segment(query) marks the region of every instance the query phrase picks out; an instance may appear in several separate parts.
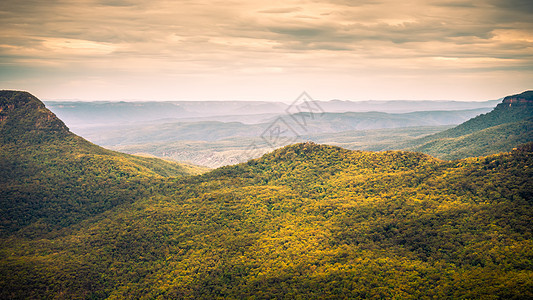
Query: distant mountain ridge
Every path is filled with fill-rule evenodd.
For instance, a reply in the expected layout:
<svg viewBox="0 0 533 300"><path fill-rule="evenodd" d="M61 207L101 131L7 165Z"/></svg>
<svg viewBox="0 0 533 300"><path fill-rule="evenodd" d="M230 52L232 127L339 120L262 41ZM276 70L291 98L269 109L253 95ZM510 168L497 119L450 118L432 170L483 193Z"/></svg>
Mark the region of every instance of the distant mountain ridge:
<svg viewBox="0 0 533 300"><path fill-rule="evenodd" d="M68 124L79 127L99 124L136 123L140 121L146 122L161 119L175 119L175 121L201 121L206 120L235 121L253 124L263 122L266 118L286 114L290 111L306 111L305 103L299 102L292 104L280 102L254 101L146 101L132 102L122 101L118 102L104 101L85 102L79 101L44 101L47 107ZM336 113L361 112L407 113L421 111L454 110L468 110L494 107L500 100L483 101L479 102L473 101L410 101L403 100L393 101L350 101L332 100L330 101L315 101L313 102L325 112ZM256 116L251 118L246 116Z"/></svg>
<svg viewBox="0 0 533 300"><path fill-rule="evenodd" d="M359 112L365 112L374 111L392 113L406 113L426 111L451 110L464 110L484 108L491 108L501 101L501 99L497 100L479 101L463 101L441 100L377 100L355 101L341 100L321 101L317 103L326 111L331 112L346 112L350 111Z"/></svg>
<svg viewBox="0 0 533 300"><path fill-rule="evenodd" d="M100 145L111 147L152 143L184 141L214 141L231 138L246 137L258 137L272 124L279 120L279 116L265 120L263 123L253 124L245 124L238 122L220 122L216 121L186 122L170 121L163 123L140 123L135 125L105 126L86 128L78 128L75 132ZM487 111L486 109L477 109L461 111L441 111L419 112L400 114L392 114L380 112L358 112L336 113L324 113L311 119L306 112L284 117L286 124L299 133L309 135L313 134L334 133L351 130L359 130L410 127L415 126L431 126L454 125ZM303 129L295 120L305 120L308 120Z"/></svg>
<svg viewBox="0 0 533 300"><path fill-rule="evenodd" d="M451 159L464 158L470 156L477 156L509 151L519 144L533 141L533 91L526 91L522 93L505 97L491 112L477 116L457 126L441 132L408 142L399 147L413 151L420 151L440 158Z"/></svg>
<svg viewBox="0 0 533 300"><path fill-rule="evenodd" d="M310 119L305 102L295 103L295 108L281 102L225 101L190 102L184 101L158 102L47 102L47 105L70 124L75 132L98 144L130 153L143 153L215 167L244 161L248 156L247 147L258 139L268 127L282 118L292 130L286 130L286 134L299 135L291 142L308 140L346 146L355 150L359 146L370 150L405 149L424 152L445 159L453 159L494 153L511 150L514 146L531 140L530 126L525 120L530 113L528 109L523 110L517 109L532 97L528 92L495 100L479 102L445 101L347 101L335 100L314 102L319 109ZM360 135L356 132L351 142L348 136L351 131L390 129L413 128L420 135L400 141L391 134L381 142L374 139L369 146L363 144ZM342 135L343 143L338 142L331 138L324 139L324 134ZM460 125L434 135L438 126L456 125ZM268 146L261 146L256 155L270 151ZM303 129L294 119L308 119ZM205 147L192 151L187 143L193 143L197 149L203 142ZM427 128L427 136L422 138L421 128ZM525 124L509 124L519 120ZM500 127L482 131L493 126ZM486 114L492 109L494 113Z"/></svg>
<svg viewBox="0 0 533 300"><path fill-rule="evenodd" d="M520 94L505 97L503 101L499 104L489 113L481 115L442 133L442 136L452 137L462 135L494 126L523 120L528 118L533 117L533 91L527 91Z"/></svg>

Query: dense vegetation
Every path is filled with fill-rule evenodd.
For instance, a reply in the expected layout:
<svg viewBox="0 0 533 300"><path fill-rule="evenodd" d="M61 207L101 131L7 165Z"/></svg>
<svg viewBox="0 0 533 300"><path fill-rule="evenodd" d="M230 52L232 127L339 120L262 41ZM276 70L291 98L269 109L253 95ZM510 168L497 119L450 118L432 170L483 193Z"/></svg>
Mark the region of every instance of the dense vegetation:
<svg viewBox="0 0 533 300"><path fill-rule="evenodd" d="M246 163L220 168L198 176L164 177L131 167L124 179L116 174L132 164L128 161L113 169L104 156L90 156L90 163L80 163L64 153L73 145L65 143L61 153L45 147L27 150L38 158L41 152L47 153L47 169L39 171L38 182L31 181L36 175L19 163L11 164L8 186L12 192L1 196L7 202L18 201L18 208L46 190L62 199L56 203L71 202L84 187L96 194L90 201L119 199L120 204L102 207L89 216L54 227L35 226L36 222L5 235L0 241L0 298L123 299L311 298L330 299L346 298L469 299L531 299L533 295L533 144L524 145L508 153L448 162L419 153L395 151L377 153L346 150L338 147L305 143L288 146ZM58 222L78 213L73 209L47 211L49 204L32 210ZM7 153L3 151L2 163L17 155L14 150ZM62 186L62 169L74 179ZM98 181L99 172L103 172L105 181ZM15 193L23 188L25 197Z"/></svg>
<svg viewBox="0 0 533 300"><path fill-rule="evenodd" d="M415 148L418 151L426 153L440 158L449 160L475 156L482 156L490 154L508 151L521 144L533 141L533 118L518 122L513 122L490 127L485 129L461 136L453 138L441 138L433 140Z"/></svg>
<svg viewBox="0 0 533 300"><path fill-rule="evenodd" d="M205 170L200 168L149 158L128 155L107 150L92 144L68 131L67 127L49 111L44 106L39 100L27 93L22 92L0 91L0 186L0 235L6 235L29 225L33 228L24 230L33 234L42 230L70 225L122 203L131 202L140 197L148 179L154 177L196 174Z"/></svg>
<svg viewBox="0 0 533 300"><path fill-rule="evenodd" d="M480 156L509 151L520 144L533 141L533 91L527 91L520 94L505 97L503 101L492 111L469 120L453 128L417 139L408 141L400 145L401 148L412 151L419 151L443 159L456 159L476 156Z"/></svg>

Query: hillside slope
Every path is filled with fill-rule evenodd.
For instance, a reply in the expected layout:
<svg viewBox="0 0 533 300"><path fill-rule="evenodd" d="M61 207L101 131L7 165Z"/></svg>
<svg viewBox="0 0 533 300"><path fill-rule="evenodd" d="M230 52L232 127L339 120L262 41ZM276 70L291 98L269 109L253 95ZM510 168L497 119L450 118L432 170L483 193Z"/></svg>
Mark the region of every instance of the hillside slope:
<svg viewBox="0 0 533 300"><path fill-rule="evenodd" d="M508 151L522 143L533 141L532 125L533 119L533 91L527 91L520 94L505 97L501 103L497 105L495 109L488 113L480 115L448 130L404 143L397 148L413 151L420 151L444 159L454 159L486 155Z"/></svg>
<svg viewBox="0 0 533 300"><path fill-rule="evenodd" d="M0 235L4 235L30 225L45 232L74 223L118 205L138 199L139 189L131 187L142 181L169 176L196 174L202 171L198 168L151 158L137 157L107 150L93 144L71 133L62 121L44 107L43 103L29 93L13 91L0 91L0 216Z"/></svg>
<svg viewBox="0 0 533 300"><path fill-rule="evenodd" d="M220 168L199 176L178 178L160 183L135 202L109 210L98 220L88 221L50 238L32 240L21 237L11 237L3 242L0 254L0 298L59 298L156 299L275 298L335 299L343 298L462 299L525 299L533 297L533 144L524 145L511 153L451 162L440 161L424 154L393 151L379 153L355 151L329 146L306 143L284 147L248 163Z"/></svg>

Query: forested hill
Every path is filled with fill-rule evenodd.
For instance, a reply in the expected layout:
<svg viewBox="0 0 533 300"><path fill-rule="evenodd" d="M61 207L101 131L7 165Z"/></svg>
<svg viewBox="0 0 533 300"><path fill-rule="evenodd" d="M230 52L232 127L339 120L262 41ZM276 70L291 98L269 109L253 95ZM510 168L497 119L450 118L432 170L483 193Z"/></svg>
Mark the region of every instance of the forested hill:
<svg viewBox="0 0 533 300"><path fill-rule="evenodd" d="M480 156L509 151L517 145L533 141L533 91L527 91L520 94L508 96L490 112L478 116L450 129L399 145L400 149L423 152L444 159L457 159L475 156Z"/></svg>
<svg viewBox="0 0 533 300"><path fill-rule="evenodd" d="M36 144L41 142L69 136L69 130L62 121L57 118L53 113L46 108L42 102L32 95L26 92L12 91L1 90L0 95L0 141L3 145L11 143L28 144Z"/></svg>
<svg viewBox="0 0 533 300"><path fill-rule="evenodd" d="M48 112L32 104L14 106L11 99L30 97L27 93L3 92L1 134L7 134L0 147L0 299L394 299L533 299L533 143L523 145L508 153L448 162L420 153L399 151L373 152L352 151L332 146L304 143L287 146L245 163L224 167L196 176L163 177L153 170L155 163L161 168L158 172L172 168L161 161L148 161L99 148L72 134ZM18 130L17 119L24 124L25 130ZM15 131L20 136L7 136Z"/></svg>
<svg viewBox="0 0 533 300"><path fill-rule="evenodd" d="M149 178L194 174L204 171L199 168L156 159L133 156L107 150L93 144L69 132L68 128L35 97L26 92L12 91L0 91L0 216L0 236L33 224L44 232L74 223L125 202L133 201L138 193L131 188L133 181L141 182Z"/></svg>
<svg viewBox="0 0 533 300"><path fill-rule="evenodd" d="M135 202L108 210L100 217L45 238L11 237L3 243L0 252L0 298L171 299L272 299L291 298L314 299L530 299L533 295L533 151L533 144L524 145L509 153L452 162L441 161L420 153L393 151L379 153L352 151L330 146L305 143L285 147L243 164L223 167L202 175L157 182L151 189L139 186L144 192Z"/></svg>
<svg viewBox="0 0 533 300"><path fill-rule="evenodd" d="M531 118L533 117L533 91L527 91L520 94L505 97L502 102L495 107L491 112L478 116L459 125L436 135L440 137L456 137L461 136L495 126L507 123L512 123Z"/></svg>

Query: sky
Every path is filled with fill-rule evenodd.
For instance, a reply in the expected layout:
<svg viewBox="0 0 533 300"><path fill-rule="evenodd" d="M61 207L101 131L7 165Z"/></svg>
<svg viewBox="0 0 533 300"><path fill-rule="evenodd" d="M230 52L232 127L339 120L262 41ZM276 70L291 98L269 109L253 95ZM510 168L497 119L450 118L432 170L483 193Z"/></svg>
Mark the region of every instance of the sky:
<svg viewBox="0 0 533 300"><path fill-rule="evenodd" d="M0 5L0 89L12 89L28 91L41 99L118 100L245 100L290 101L305 91L315 99L374 100L410 99L415 100L490 100L533 88L533 0L489 0L473 1L451 0L360 1L268 0L247 1L181 0L1 0Z"/></svg>

